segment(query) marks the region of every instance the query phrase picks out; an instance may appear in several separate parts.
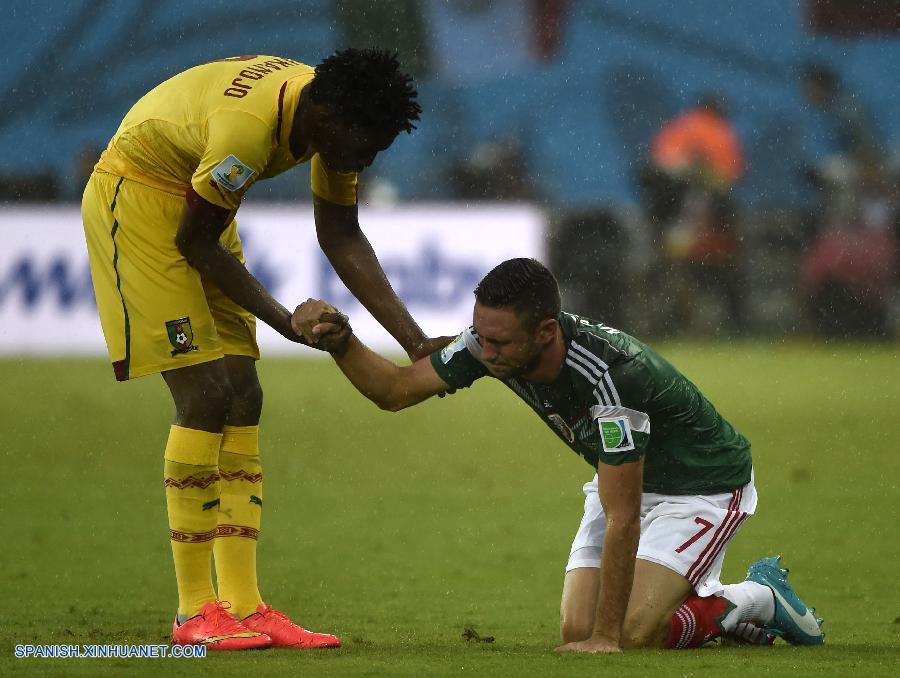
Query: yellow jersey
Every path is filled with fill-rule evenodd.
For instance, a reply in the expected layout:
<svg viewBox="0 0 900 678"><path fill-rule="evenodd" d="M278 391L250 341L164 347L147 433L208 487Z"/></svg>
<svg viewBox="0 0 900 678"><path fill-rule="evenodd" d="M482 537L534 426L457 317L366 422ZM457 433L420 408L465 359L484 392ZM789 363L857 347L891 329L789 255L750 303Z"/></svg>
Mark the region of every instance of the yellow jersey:
<svg viewBox="0 0 900 678"><path fill-rule="evenodd" d="M124 177L168 193L185 196L190 188L208 202L231 211L238 208L245 192L257 180L275 176L303 162L311 161L311 187L314 194L328 201L343 205L356 205L358 174L331 172L319 156L310 152L295 158L290 150L290 135L302 89L314 78L314 68L290 59L271 56L238 56L194 67L167 80L142 97L127 114L94 169Z"/></svg>

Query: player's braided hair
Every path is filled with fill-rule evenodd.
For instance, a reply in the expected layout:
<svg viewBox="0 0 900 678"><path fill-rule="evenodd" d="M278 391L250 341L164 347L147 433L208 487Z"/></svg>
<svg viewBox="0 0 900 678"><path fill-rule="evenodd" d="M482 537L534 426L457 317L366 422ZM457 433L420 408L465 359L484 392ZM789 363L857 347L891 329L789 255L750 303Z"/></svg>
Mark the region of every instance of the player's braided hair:
<svg viewBox="0 0 900 678"><path fill-rule="evenodd" d="M412 122L419 119L422 108L416 101L417 94L411 76L400 71L397 54L386 50L349 48L335 52L315 67L315 76L310 87L310 95L313 100L330 104L342 121L360 126L366 129L395 136L402 131L409 133L416 127Z"/></svg>
<svg viewBox="0 0 900 678"><path fill-rule="evenodd" d="M554 276L542 263L530 258L515 258L504 261L489 272L479 283L474 291L477 302L484 306L492 308L512 308L526 323L529 328L535 328L540 321L549 318L557 318L561 309L561 302L558 284Z"/></svg>

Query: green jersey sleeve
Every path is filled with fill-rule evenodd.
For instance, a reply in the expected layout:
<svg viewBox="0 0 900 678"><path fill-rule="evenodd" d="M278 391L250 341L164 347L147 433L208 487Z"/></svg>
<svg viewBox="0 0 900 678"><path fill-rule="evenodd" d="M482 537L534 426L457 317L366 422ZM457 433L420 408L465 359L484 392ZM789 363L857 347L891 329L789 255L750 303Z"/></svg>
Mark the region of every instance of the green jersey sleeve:
<svg viewBox="0 0 900 678"><path fill-rule="evenodd" d="M430 357L431 363L439 377L453 388L460 388L469 387L476 380L490 373L479 357L481 352L481 348L473 328L469 328L463 332L451 343L441 350L433 352Z"/></svg>
<svg viewBox="0 0 900 678"><path fill-rule="evenodd" d="M599 404L591 408L591 415L600 433L598 442L599 464L616 465L636 461L646 455L650 439L650 418L644 396L648 391L648 378L637 361L627 360L609 367L605 381L608 386L606 393L608 404Z"/></svg>

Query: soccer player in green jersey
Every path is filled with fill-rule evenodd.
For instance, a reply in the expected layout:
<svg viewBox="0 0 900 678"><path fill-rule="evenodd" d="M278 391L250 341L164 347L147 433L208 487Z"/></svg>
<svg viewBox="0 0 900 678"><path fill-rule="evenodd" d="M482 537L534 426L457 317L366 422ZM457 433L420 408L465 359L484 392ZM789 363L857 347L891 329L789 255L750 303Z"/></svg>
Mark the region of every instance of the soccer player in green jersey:
<svg viewBox="0 0 900 678"><path fill-rule="evenodd" d="M558 286L551 272L534 259L511 259L495 267L476 287L473 325L443 349L403 368L370 351L353 335L349 324L324 301L309 300L295 310L294 323L317 323L312 332L357 389L383 409L397 411L451 389L465 388L484 375L500 379L550 426L558 437L597 471L592 481L584 485L585 511L570 552L561 600L561 651L614 652L633 647L695 647L724 634L753 643L770 644L777 635L794 644L817 645L825 641L819 621L788 584L777 558L765 558L751 565L746 581L726 586L719 581L726 546L757 505L749 441L727 422L697 388L654 350L629 335L586 318L561 311Z"/></svg>

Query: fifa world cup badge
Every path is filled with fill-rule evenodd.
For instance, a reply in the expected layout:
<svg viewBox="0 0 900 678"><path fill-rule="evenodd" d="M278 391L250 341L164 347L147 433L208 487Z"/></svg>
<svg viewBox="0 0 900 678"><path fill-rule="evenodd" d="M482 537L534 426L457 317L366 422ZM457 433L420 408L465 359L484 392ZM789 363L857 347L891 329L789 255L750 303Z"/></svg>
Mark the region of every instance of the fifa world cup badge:
<svg viewBox="0 0 900 678"><path fill-rule="evenodd" d="M229 155L212 170L212 176L215 181L227 191L232 192L239 190L248 182L255 173L249 166L242 162L234 155Z"/></svg>
<svg viewBox="0 0 900 678"><path fill-rule="evenodd" d="M635 449L629 420L625 417L618 417L614 418L601 418L597 420L600 433L603 451L607 453L629 451Z"/></svg>

